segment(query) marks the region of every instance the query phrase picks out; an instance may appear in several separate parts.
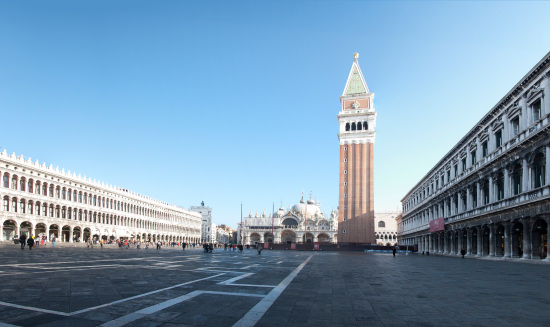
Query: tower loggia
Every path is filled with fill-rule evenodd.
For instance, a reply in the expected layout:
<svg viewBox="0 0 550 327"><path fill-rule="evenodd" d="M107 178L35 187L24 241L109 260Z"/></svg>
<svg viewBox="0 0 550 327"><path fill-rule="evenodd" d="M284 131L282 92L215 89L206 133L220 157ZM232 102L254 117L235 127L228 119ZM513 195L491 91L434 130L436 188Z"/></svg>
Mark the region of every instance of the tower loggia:
<svg viewBox="0 0 550 327"><path fill-rule="evenodd" d="M373 147L375 139L376 114L373 104L374 94L369 91L358 63L358 55L356 52L343 93L340 98L341 108L337 116L339 124L340 162L339 183L338 234L338 243L375 243L374 219Z"/></svg>

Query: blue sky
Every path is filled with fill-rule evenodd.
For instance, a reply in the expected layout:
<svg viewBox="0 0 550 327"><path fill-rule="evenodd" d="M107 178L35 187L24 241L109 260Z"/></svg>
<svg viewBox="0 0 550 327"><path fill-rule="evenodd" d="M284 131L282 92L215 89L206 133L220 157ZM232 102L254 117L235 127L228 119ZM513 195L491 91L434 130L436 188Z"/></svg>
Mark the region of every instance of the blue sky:
<svg viewBox="0 0 550 327"><path fill-rule="evenodd" d="M403 197L455 143L550 50L547 25L550 3L540 2L257 1L4 1L0 5L0 148L17 153L186 208L204 201L213 208L214 222L235 226L240 217L241 200L244 212L270 212L274 201L276 207L298 202L302 192L320 201L326 214L338 206L338 122L339 101L356 51L360 53L359 62L370 90L375 93L374 105L378 113L374 158L376 211L397 210Z"/></svg>

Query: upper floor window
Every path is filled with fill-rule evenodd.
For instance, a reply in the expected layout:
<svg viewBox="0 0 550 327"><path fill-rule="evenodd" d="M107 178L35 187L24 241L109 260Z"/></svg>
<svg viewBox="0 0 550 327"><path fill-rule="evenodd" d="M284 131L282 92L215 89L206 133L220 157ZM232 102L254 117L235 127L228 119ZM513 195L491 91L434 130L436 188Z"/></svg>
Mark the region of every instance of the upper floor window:
<svg viewBox="0 0 550 327"><path fill-rule="evenodd" d="M471 152L471 165L474 165L475 164L477 160L476 159L476 152L475 150Z"/></svg>
<svg viewBox="0 0 550 327"><path fill-rule="evenodd" d="M4 175L3 178L3 185L5 188L9 187L9 177L6 175Z"/></svg>
<svg viewBox="0 0 550 327"><path fill-rule="evenodd" d="M385 222L383 221L379 221L378 226L379 227L383 227L381 228L385 227Z"/></svg>
<svg viewBox="0 0 550 327"><path fill-rule="evenodd" d="M466 158L463 158L461 162L462 164L462 171L465 171L466 169Z"/></svg>
<svg viewBox="0 0 550 327"><path fill-rule="evenodd" d="M540 119L541 117L541 99L538 99L532 103L531 106L530 105L533 114L533 118L534 122Z"/></svg>
<svg viewBox="0 0 550 327"><path fill-rule="evenodd" d="M485 157L488 155L488 145L487 141L486 141L482 143L482 156Z"/></svg>
<svg viewBox="0 0 550 327"><path fill-rule="evenodd" d="M515 117L510 121L512 133L512 136L519 134L519 117Z"/></svg>
<svg viewBox="0 0 550 327"><path fill-rule="evenodd" d="M454 171L455 177L458 176L458 164L456 165L454 165Z"/></svg>
<svg viewBox="0 0 550 327"><path fill-rule="evenodd" d="M498 147L502 146L502 130L498 130L500 131L495 132L495 144L496 148L500 148Z"/></svg>

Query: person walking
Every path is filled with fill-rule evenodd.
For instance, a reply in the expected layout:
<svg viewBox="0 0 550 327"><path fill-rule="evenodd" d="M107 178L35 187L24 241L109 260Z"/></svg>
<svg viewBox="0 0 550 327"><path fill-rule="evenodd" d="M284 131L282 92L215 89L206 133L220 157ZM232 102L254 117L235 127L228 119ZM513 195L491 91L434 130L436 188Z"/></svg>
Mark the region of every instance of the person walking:
<svg viewBox="0 0 550 327"><path fill-rule="evenodd" d="M56 238L55 235L52 235L51 241L52 243L52 247L55 247Z"/></svg>
<svg viewBox="0 0 550 327"><path fill-rule="evenodd" d="M32 250L33 245L34 247L35 242L33 238L31 237L29 237L27 241L27 244L29 248L29 250Z"/></svg>
<svg viewBox="0 0 550 327"><path fill-rule="evenodd" d="M397 250L395 246L392 251L393 255L394 258L396 255Z"/></svg>
<svg viewBox="0 0 550 327"><path fill-rule="evenodd" d="M461 251L462 259L464 259L466 252L464 248L462 248Z"/></svg>
<svg viewBox="0 0 550 327"><path fill-rule="evenodd" d="M21 235L19 240L21 245L21 249L23 250L25 246L27 239L27 238L26 234L22 233L22 235Z"/></svg>

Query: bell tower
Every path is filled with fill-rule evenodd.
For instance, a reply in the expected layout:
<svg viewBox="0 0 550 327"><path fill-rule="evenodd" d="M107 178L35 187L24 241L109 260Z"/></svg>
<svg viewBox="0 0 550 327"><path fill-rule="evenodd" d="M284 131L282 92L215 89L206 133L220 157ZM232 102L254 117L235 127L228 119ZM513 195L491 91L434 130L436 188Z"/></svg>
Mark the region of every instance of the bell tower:
<svg viewBox="0 0 550 327"><path fill-rule="evenodd" d="M340 98L341 108L337 116L339 124L340 161L339 184L338 231L338 243L350 243L375 244L376 240L374 230L373 150L375 138L376 114L373 104L374 94L369 91L358 63L359 54L355 53L351 69L343 93Z"/></svg>

